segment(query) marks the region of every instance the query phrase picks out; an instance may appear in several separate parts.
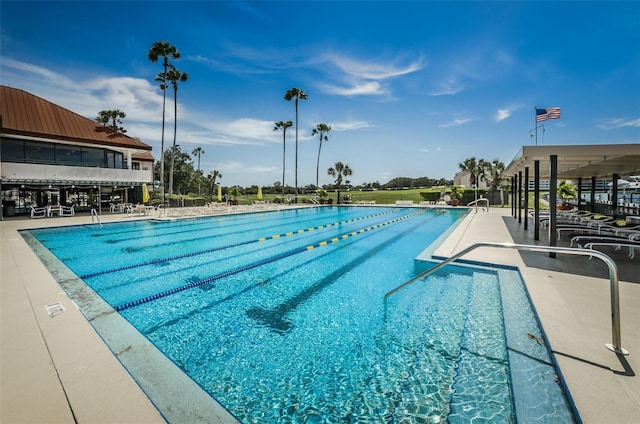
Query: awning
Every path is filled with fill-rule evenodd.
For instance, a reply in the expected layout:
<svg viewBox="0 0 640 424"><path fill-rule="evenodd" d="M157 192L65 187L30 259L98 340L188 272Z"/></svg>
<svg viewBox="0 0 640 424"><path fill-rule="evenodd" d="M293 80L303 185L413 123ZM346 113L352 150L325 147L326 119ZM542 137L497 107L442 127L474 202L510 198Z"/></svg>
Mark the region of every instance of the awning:
<svg viewBox="0 0 640 424"><path fill-rule="evenodd" d="M112 187L117 186L118 188L135 187L141 186L145 183L137 182L115 181L111 182L107 181L68 180L53 180L37 179L39 180L31 179L2 179L1 183L4 185L18 185L22 184L35 186L36 185L50 185L58 187L69 186L73 185L78 186L93 186Z"/></svg>
<svg viewBox="0 0 640 424"><path fill-rule="evenodd" d="M523 146L516 156L506 168L503 175L507 176L516 174L520 171L524 172L526 166L532 171L535 160L540 162L540 178L549 178L549 163L551 155L557 155L558 173L558 179L573 180L580 178L586 179L591 177L610 178L615 174L620 176L640 174L640 144L610 144L608 145L568 145L546 146Z"/></svg>

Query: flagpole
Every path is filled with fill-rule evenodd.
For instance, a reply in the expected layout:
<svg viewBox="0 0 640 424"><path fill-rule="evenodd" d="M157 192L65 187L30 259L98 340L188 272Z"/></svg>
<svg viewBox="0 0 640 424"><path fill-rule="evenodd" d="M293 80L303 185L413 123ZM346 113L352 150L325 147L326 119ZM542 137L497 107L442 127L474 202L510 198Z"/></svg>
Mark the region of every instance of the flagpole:
<svg viewBox="0 0 640 424"><path fill-rule="evenodd" d="M535 137L535 144L537 147L538 143L538 135L537 126L538 128L537 119L537 106L534 106L534 119Z"/></svg>

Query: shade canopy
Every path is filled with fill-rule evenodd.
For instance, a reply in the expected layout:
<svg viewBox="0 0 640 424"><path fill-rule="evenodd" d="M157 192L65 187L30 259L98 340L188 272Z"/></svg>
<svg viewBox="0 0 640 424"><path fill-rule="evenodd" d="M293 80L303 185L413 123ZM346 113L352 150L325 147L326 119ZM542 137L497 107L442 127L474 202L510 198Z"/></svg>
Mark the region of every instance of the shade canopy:
<svg viewBox="0 0 640 424"><path fill-rule="evenodd" d="M520 171L524 172L525 168L533 169L535 160L540 162L540 178L549 178L550 166L550 156L556 155L558 167L557 174L558 179L571 180L594 177L603 178L611 177L615 174L622 176L640 174L640 144L610 144L606 145L568 145L546 146L523 146L522 148L504 171L505 176L514 175Z"/></svg>

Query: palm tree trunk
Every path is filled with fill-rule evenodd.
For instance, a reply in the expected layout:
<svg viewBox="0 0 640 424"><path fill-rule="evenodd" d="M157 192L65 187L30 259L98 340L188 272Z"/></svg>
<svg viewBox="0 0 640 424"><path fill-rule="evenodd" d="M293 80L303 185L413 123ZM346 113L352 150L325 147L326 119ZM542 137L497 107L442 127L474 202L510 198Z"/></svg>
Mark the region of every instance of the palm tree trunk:
<svg viewBox="0 0 640 424"><path fill-rule="evenodd" d="M316 188L319 188L318 184L319 182L319 162L321 150L322 142L322 133L320 133L320 141L318 155L317 160L317 164L316 183Z"/></svg>
<svg viewBox="0 0 640 424"><path fill-rule="evenodd" d="M283 168L282 189L282 204L284 204L285 194L285 168L286 162L285 164L286 152L286 127L283 127Z"/></svg>
<svg viewBox="0 0 640 424"><path fill-rule="evenodd" d="M298 199L298 98L297 96L295 101L296 119L296 134L295 165L295 202L297 205Z"/></svg>
<svg viewBox="0 0 640 424"><path fill-rule="evenodd" d="M176 141L177 135L177 86L174 89L174 127L173 144L171 156L171 166L169 180L169 194L172 195L173 193L174 172L175 158Z"/></svg>
<svg viewBox="0 0 640 424"><path fill-rule="evenodd" d="M164 172L165 168L164 159L164 146L165 124L166 97L166 87L163 90L163 111L162 124L161 147L161 161L160 184L162 191L162 205L164 209L165 203L165 193ZM165 73L166 71L166 64L165 66Z"/></svg>

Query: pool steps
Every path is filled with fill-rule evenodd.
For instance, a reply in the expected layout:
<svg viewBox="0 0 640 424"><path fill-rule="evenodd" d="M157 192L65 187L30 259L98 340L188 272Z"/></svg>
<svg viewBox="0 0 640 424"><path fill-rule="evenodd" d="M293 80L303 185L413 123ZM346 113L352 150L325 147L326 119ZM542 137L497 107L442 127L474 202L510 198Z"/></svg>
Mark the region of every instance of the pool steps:
<svg viewBox="0 0 640 424"><path fill-rule="evenodd" d="M385 313L386 316L388 298L404 288L421 280L460 258L475 249L480 247L505 248L528 251L554 253L560 253L593 257L595 256L605 262L609 270L610 289L611 297L612 343L604 345L616 354L629 355L628 351L621 347L620 314L619 286L617 266L613 260L607 255L599 251L575 248L548 246L530 245L507 243L500 243L480 242L469 246L452 256L393 289L384 295Z"/></svg>

